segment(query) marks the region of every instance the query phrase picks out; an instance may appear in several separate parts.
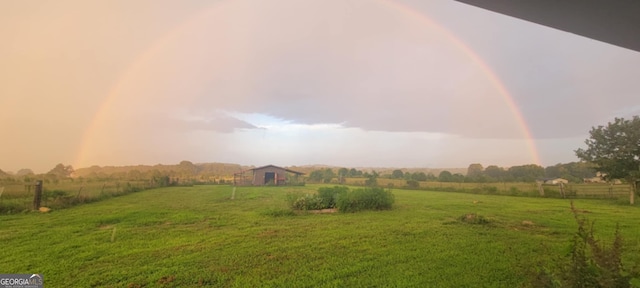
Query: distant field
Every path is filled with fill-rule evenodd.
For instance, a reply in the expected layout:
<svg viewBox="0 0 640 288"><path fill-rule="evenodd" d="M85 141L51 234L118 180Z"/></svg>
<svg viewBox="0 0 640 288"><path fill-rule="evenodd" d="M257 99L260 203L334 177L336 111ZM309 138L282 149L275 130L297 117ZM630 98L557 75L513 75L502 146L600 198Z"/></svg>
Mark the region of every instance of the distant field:
<svg viewBox="0 0 640 288"><path fill-rule="evenodd" d="M418 182L421 189L441 191L456 191L480 194L495 194L515 196L538 196L539 192L536 183L514 182L488 183L464 183L442 182L426 182ZM573 197L584 198L629 198L629 185L623 184L612 185L606 184L588 183L590 184L567 184L566 188L570 191L575 191ZM399 188L407 185L407 181L402 179L392 179L378 178L377 181L379 185L386 187L390 184ZM560 197L559 185L543 185L547 197ZM351 185L364 185L365 178L346 178L346 184Z"/></svg>
<svg viewBox="0 0 640 288"><path fill-rule="evenodd" d="M175 187L149 190L43 214L33 213L0 216L0 272L5 273L44 273L45 287L185 287L202 286L225 287L517 287L526 282L523 269L539 260L548 260L564 253L577 226L570 211L568 200L393 189L396 200L393 210L348 214L287 214L286 194L314 193L318 186L302 187L239 187L231 201L232 186ZM615 200L578 199L573 201L583 214L596 222L597 237L605 242L612 240L615 227L619 222L626 247L627 262L640 262L640 208ZM488 225L474 225L461 222L459 217L474 212L490 220Z"/></svg>

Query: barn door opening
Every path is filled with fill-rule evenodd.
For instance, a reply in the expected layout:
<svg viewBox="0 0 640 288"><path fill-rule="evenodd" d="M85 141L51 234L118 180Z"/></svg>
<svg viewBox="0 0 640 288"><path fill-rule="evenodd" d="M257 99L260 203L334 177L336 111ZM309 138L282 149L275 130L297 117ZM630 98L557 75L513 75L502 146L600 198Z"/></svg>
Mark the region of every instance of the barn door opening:
<svg viewBox="0 0 640 288"><path fill-rule="evenodd" d="M265 172L264 184L276 184L275 179L276 177L275 172Z"/></svg>

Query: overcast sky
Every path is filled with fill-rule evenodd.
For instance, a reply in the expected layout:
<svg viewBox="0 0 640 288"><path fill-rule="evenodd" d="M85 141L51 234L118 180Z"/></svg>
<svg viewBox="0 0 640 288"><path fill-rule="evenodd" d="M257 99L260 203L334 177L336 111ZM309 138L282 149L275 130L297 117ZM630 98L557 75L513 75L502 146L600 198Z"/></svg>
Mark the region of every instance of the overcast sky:
<svg viewBox="0 0 640 288"><path fill-rule="evenodd" d="M448 0L416 1L335 0L213 1L0 1L0 119L2 126L0 169L7 171L29 168L40 174L63 162L77 168L95 165L174 164L184 160L198 162L227 162L248 165L291 165L322 164L353 167L466 167L472 163L507 166L535 163L546 166L578 160L572 151L582 146L590 128L618 118L640 114L640 53Z"/></svg>

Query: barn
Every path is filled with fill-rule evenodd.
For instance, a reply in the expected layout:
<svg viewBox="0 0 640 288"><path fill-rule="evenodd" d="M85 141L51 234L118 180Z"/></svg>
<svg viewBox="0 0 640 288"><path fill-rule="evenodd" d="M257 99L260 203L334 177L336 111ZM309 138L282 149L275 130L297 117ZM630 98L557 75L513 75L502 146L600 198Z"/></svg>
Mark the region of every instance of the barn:
<svg viewBox="0 0 640 288"><path fill-rule="evenodd" d="M251 185L255 186L272 185L284 185L297 183L299 175L305 175L303 173L280 167L273 165L267 165L265 166L259 167L242 171L234 174L234 185Z"/></svg>

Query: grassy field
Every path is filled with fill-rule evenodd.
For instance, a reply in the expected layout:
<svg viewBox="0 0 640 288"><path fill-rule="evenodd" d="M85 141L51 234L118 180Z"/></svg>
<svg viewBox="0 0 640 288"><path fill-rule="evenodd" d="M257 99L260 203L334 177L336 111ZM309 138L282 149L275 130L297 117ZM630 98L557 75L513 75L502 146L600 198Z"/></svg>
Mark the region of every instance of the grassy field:
<svg viewBox="0 0 640 288"><path fill-rule="evenodd" d="M539 196L538 188L536 182L510 182L488 183L477 183L473 182L467 183L447 182L425 181L419 182L420 189L440 191L455 191L480 194L494 194L514 196ZM566 185L567 192L573 192L570 197L577 198L628 198L630 186L627 184L621 184L611 185L604 183L582 183L580 184L572 183ZM407 185L407 181L402 179L393 179L377 178L378 185L385 187L392 185L399 188ZM547 185L543 185L545 192L545 196L560 198L560 191L558 185ZM365 179L361 178L345 178L345 184L350 185L364 185Z"/></svg>
<svg viewBox="0 0 640 288"><path fill-rule="evenodd" d="M46 287L185 287L202 286L225 287L517 287L527 282L524 269L540 260L550 260L566 252L570 240L577 227L568 200L440 192L393 190L396 200L393 210L344 214L289 214L285 202L288 193L314 193L318 186L302 187L239 187L231 201L232 186L175 187L149 190L42 214L37 212L0 216L0 273L43 273ZM574 203L581 213L594 221L598 238L610 242L618 222L627 248L625 262L640 262L640 209L616 200L576 199ZM459 217L475 212L489 220L489 225L476 225L460 222Z"/></svg>
<svg viewBox="0 0 640 288"><path fill-rule="evenodd" d="M71 206L71 200L77 200L76 203L81 203L90 202L145 189L149 186L148 181L100 181L82 182L60 181L56 183L45 183L43 186L43 192L41 206L50 207L56 209ZM26 210L32 209L35 190L34 183L8 182L10 183L0 183L0 214L16 213Z"/></svg>

